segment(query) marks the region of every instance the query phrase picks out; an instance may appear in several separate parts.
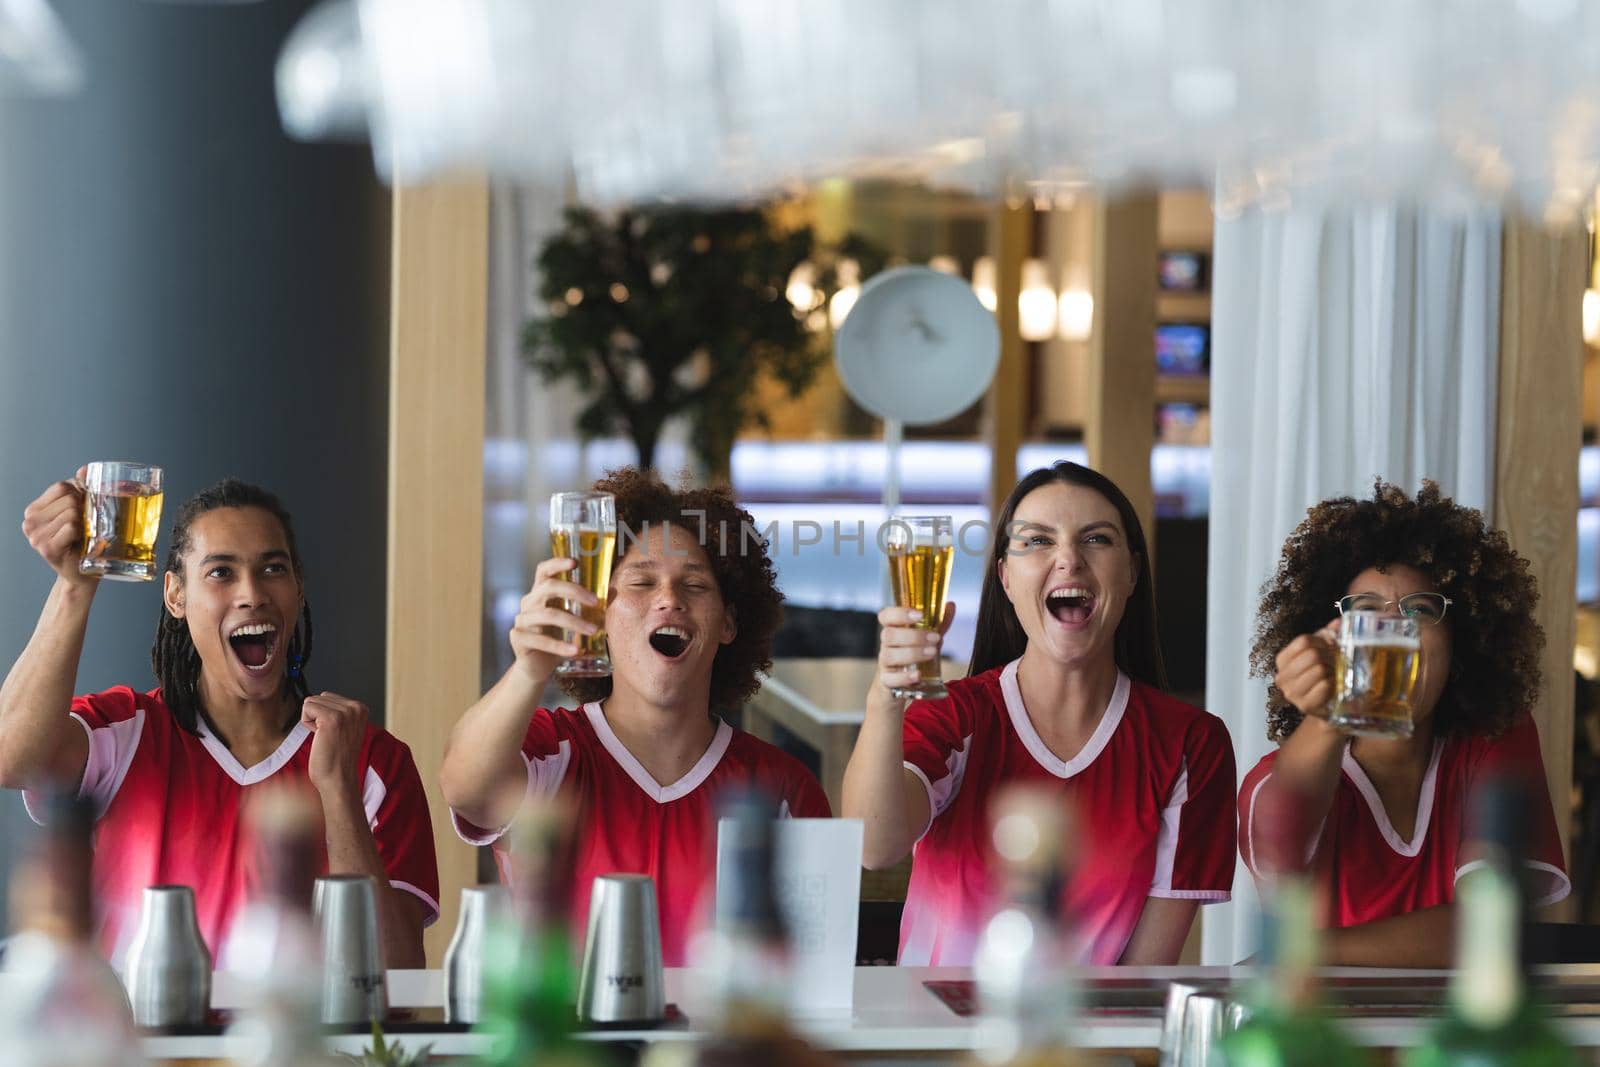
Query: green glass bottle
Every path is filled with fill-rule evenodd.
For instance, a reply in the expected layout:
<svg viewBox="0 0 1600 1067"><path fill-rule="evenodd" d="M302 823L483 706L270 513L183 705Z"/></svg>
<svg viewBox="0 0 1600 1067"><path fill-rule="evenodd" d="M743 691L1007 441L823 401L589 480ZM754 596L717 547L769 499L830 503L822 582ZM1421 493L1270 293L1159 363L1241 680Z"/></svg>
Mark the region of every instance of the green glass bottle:
<svg viewBox="0 0 1600 1067"><path fill-rule="evenodd" d="M569 929L571 852L570 823L560 807L545 804L526 806L515 821L512 855L516 875L511 891L512 906L486 940L483 1015L478 1030L489 1038L489 1047L478 1061L481 1067L599 1067L608 1063L600 1045L577 1038L577 971Z"/></svg>
<svg viewBox="0 0 1600 1067"><path fill-rule="evenodd" d="M1264 916L1263 967L1251 997L1249 1017L1238 1029L1224 1037L1223 1048L1229 1067L1361 1067L1367 1060L1321 1008L1314 971L1319 954L1319 939L1314 919L1313 897L1310 885L1301 877L1279 876Z"/></svg>
<svg viewBox="0 0 1600 1067"><path fill-rule="evenodd" d="M1263 892L1263 933L1259 972L1251 995L1249 1017L1221 1042L1229 1067L1361 1067L1367 1060L1322 1008L1315 971L1322 953L1312 886L1305 868L1308 836L1304 800L1288 788L1267 789L1258 799L1255 818L1259 859L1271 877Z"/></svg>
<svg viewBox="0 0 1600 1067"><path fill-rule="evenodd" d="M1525 897L1518 880L1523 870L1519 849L1525 795L1517 784L1505 780L1486 785L1478 798L1473 848L1480 864L1460 877L1456 889L1457 965L1450 987L1448 1010L1426 1039L1406 1060L1407 1067L1576 1067L1578 1057L1554 1027L1536 996L1530 991L1522 955L1522 929L1526 914Z"/></svg>

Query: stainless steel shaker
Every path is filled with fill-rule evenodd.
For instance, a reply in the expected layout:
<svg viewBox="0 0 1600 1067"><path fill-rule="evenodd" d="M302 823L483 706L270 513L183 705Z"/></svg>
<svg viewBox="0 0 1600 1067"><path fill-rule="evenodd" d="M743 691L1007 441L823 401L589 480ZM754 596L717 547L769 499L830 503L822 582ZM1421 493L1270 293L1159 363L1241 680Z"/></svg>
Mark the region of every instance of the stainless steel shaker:
<svg viewBox="0 0 1600 1067"><path fill-rule="evenodd" d="M662 956L655 883L649 876L637 874L608 874L594 878L580 981L578 1008L580 1019L594 1023L645 1022L661 1020L665 1013Z"/></svg>
<svg viewBox="0 0 1600 1067"><path fill-rule="evenodd" d="M146 1027L167 1027L204 1024L210 1008L213 961L198 927L192 888L179 885L157 885L144 890L140 920L126 957L124 977L136 1024Z"/></svg>
<svg viewBox="0 0 1600 1067"><path fill-rule="evenodd" d="M481 1018L484 966L484 947L495 921L509 912L509 897L503 885L463 887L458 923L444 958L443 971L446 1022L476 1024Z"/></svg>
<svg viewBox="0 0 1600 1067"><path fill-rule="evenodd" d="M375 884L369 876L339 875L318 878L312 903L322 935L324 963L322 1009L323 1022L331 1024L356 1024L383 1020L387 1013L386 973L379 939Z"/></svg>

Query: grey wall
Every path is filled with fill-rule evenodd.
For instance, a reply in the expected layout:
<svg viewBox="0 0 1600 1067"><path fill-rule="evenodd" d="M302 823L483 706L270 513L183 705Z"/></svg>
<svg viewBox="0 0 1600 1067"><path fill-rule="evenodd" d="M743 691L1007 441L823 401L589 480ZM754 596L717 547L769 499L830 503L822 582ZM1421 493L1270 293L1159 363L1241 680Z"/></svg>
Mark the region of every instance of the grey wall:
<svg viewBox="0 0 1600 1067"><path fill-rule="evenodd" d="M317 630L311 683L365 700L382 716L386 478L388 222L386 193L374 181L366 148L295 145L282 134L273 97L273 67L282 39L307 4L285 0L216 7L123 0L52 0L85 55L90 83L80 96L62 101L0 100L0 663L8 667L27 639L52 576L18 532L23 509L48 483L93 458L136 458L161 464L167 471L167 519L181 499L221 476L237 476L277 490L296 519ZM148 658L159 603L156 585L106 584L98 596L76 691L117 684L153 685ZM23 828L18 797L0 793L0 876Z"/></svg>

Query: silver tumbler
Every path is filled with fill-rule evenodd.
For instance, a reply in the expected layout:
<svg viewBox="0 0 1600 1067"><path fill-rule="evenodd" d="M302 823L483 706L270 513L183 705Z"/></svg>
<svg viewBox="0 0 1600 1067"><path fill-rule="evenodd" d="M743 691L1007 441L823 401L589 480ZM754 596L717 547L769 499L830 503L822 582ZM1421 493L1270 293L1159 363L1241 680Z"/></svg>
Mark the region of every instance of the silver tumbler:
<svg viewBox="0 0 1600 1067"><path fill-rule="evenodd" d="M1159 1051L1158 1067L1175 1067L1181 1041L1185 1009L1190 996L1211 991L1213 987L1173 981L1168 987Z"/></svg>
<svg viewBox="0 0 1600 1067"><path fill-rule="evenodd" d="M594 1023L645 1022L661 1020L665 1014L660 930L654 881L647 875L609 874L594 878L580 981L578 1008L580 1019Z"/></svg>
<svg viewBox="0 0 1600 1067"><path fill-rule="evenodd" d="M324 963L322 1009L323 1022L331 1024L356 1024L382 1020L387 1015L386 973L379 939L375 887L370 876L340 875L319 878L315 886L313 902L322 935Z"/></svg>
<svg viewBox="0 0 1600 1067"><path fill-rule="evenodd" d="M126 957L124 977L136 1024L146 1027L167 1027L204 1024L210 1007L213 962L198 926L193 891L189 886L161 885L144 889L140 920Z"/></svg>
<svg viewBox="0 0 1600 1067"><path fill-rule="evenodd" d="M463 887L458 923L444 958L443 971L446 1022L476 1024L481 1018L485 940L497 920L509 911L508 892L501 886Z"/></svg>

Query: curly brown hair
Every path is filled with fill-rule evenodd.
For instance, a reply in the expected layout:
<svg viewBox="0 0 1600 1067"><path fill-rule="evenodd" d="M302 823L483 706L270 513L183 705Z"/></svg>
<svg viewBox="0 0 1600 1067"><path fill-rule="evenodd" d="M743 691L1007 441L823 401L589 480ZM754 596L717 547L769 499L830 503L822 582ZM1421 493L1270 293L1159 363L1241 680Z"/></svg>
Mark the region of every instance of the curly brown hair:
<svg viewBox="0 0 1600 1067"><path fill-rule="evenodd" d="M1443 623L1451 627L1452 661L1435 720L1438 736L1498 735L1536 701L1542 680L1539 663L1545 637L1532 612L1540 594L1527 562L1512 549L1504 533L1488 526L1478 510L1458 505L1427 480L1413 501L1399 488L1378 479L1370 501L1338 496L1313 506L1285 543L1274 577L1264 587L1250 661L1252 675L1273 678L1277 653L1296 637L1322 628L1352 580L1369 567L1408 566L1428 576L1438 591L1453 601ZM1271 684L1267 700L1268 738L1282 742L1296 729L1303 715Z"/></svg>
<svg viewBox="0 0 1600 1067"><path fill-rule="evenodd" d="M755 534L754 518L736 504L731 489L724 486L674 490L652 471L629 467L609 471L592 488L614 495L619 534L619 551L624 552L650 526L673 524L690 532L705 551L724 603L733 608L737 629L733 641L720 647L713 661L710 700L712 709L733 709L749 699L760 687L758 672L770 670L773 639L783 619L782 599L766 541ZM568 694L583 702L600 701L611 695L611 679L607 678L562 678L561 685Z"/></svg>

